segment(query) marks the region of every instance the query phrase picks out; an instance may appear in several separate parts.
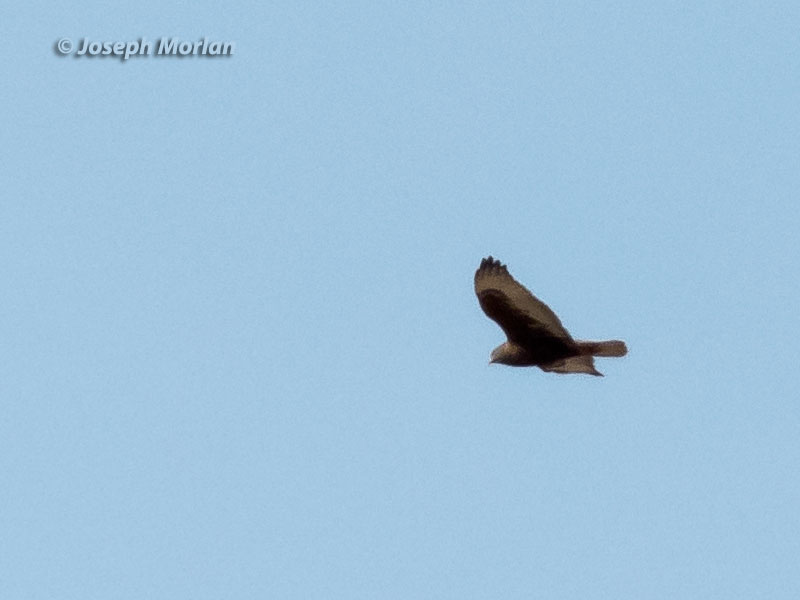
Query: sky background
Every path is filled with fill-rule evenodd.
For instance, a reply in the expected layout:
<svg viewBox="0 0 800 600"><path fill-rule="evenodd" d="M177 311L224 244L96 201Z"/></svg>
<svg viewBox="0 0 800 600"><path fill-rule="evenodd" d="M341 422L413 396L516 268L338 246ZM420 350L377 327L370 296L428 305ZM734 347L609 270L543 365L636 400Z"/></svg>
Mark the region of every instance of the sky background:
<svg viewBox="0 0 800 600"><path fill-rule="evenodd" d="M800 271L800 5L794 2L430 3L144 2L18 3L2 8L2 195L0 209L0 597L12 599L425 598L771 598L800 598L800 427L797 300ZM491 254L507 263L512 274L552 307L576 338L627 340L629 356L596 361L605 378L487 365L490 350L505 338L478 306L471 279L482 257ZM123 41L164 36L236 42L231 58L75 58L54 53L57 39Z"/></svg>

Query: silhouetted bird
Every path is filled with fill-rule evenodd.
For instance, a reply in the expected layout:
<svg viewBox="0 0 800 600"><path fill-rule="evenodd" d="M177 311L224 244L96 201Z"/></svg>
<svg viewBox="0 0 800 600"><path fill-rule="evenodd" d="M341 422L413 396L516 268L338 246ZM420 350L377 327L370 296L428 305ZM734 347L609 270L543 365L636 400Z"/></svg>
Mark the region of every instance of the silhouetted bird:
<svg viewBox="0 0 800 600"><path fill-rule="evenodd" d="M593 356L612 357L624 356L627 352L625 342L617 340L595 342L574 340L551 309L515 280L508 272L507 267L490 256L482 260L475 274L475 291L483 311L502 328L508 339L492 351L490 362L516 366L537 366L543 370L560 373L585 373L602 376L594 367Z"/></svg>

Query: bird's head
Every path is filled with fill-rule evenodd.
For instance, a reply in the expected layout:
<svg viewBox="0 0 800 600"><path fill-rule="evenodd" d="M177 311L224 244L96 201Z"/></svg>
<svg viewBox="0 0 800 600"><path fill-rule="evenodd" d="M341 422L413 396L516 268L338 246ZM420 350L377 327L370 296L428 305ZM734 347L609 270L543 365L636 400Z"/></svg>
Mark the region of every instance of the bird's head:
<svg viewBox="0 0 800 600"><path fill-rule="evenodd" d="M490 359L489 364L499 363L503 363L506 355L506 344L504 343L493 350L490 355Z"/></svg>

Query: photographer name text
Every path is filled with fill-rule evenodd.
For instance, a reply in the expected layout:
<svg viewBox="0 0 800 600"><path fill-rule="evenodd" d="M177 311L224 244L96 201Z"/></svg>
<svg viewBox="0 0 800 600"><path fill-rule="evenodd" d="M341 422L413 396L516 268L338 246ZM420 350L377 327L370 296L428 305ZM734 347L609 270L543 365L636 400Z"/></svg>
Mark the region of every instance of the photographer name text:
<svg viewBox="0 0 800 600"><path fill-rule="evenodd" d="M210 41L204 37L197 41L187 41L174 37L163 37L155 42L148 41L143 38L137 40L112 42L106 41L93 41L84 37L78 44L74 53L74 57L113 57L124 61L134 57L151 56L168 56L187 57L192 56L205 57L232 56L234 52L234 43L229 41ZM72 53L73 45L70 39L63 38L56 43L56 50L59 54L66 55Z"/></svg>

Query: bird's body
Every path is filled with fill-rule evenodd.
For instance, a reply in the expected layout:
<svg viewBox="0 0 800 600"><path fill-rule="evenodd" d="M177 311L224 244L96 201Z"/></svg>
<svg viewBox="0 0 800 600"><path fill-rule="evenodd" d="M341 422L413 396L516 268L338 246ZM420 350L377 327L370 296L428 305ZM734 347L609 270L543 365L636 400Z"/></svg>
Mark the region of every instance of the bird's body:
<svg viewBox="0 0 800 600"><path fill-rule="evenodd" d="M506 267L491 256L482 260L475 274L475 291L482 310L504 330L508 340L492 351L490 362L516 366L539 366L542 370L563 373L586 373L594 375L603 375L594 368L593 356L623 356L628 352L624 342L616 340L597 342L574 340L551 309L510 276Z"/></svg>

